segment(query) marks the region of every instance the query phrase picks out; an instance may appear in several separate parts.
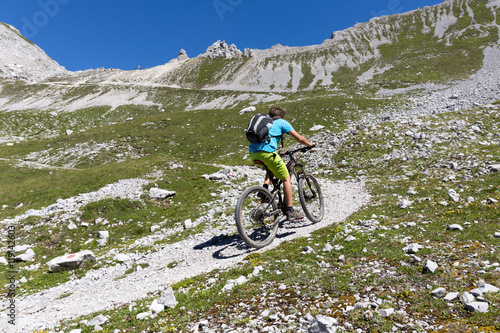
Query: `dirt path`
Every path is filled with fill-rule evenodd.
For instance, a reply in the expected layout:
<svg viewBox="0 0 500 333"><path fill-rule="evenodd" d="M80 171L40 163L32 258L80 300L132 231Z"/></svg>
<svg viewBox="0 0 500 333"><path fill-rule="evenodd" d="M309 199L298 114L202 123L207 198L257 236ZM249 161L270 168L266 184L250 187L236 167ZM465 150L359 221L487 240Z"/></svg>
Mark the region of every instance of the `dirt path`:
<svg viewBox="0 0 500 333"><path fill-rule="evenodd" d="M70 281L53 288L19 299L16 304L19 310L15 331L7 323L6 312L0 315L0 330L6 332L27 332L39 328L51 328L63 319L73 318L116 307L146 297L148 293L163 290L178 281L217 269L229 268L241 261L254 250L247 248L238 236L227 238L208 232L177 243L165 246L159 251L146 255L135 263L147 262L149 266L142 270L134 272L123 277L127 268L125 264L102 268L94 271L90 271L81 279ZM325 200L325 217L320 223L312 224L308 221L291 224L285 223L278 232L278 236L271 245L258 251L266 251L294 238L306 236L313 231L344 220L371 200L362 182L338 182L320 181ZM173 268L168 268L168 264L174 262L179 263ZM71 294L66 297L58 298L64 294Z"/></svg>

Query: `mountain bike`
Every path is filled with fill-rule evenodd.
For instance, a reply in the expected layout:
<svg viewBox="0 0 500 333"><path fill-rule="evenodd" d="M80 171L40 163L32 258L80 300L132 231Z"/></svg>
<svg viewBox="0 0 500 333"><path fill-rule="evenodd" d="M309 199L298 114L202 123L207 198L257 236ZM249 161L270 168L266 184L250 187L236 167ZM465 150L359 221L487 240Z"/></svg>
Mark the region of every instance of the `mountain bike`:
<svg viewBox="0 0 500 333"><path fill-rule="evenodd" d="M287 219L286 214L286 205L284 199L282 188L282 181L274 177L271 171L267 169L262 161L254 161L255 164L266 170L272 182L273 188L271 191L262 186L257 185L246 188L237 201L235 212L235 219L238 232L247 245L258 249L267 246L272 242L276 235L279 225ZM316 223L322 220L324 213L324 201L320 187L316 179L311 175L306 172L303 163L299 160L298 152L305 152L311 148L305 147L280 153L280 155L286 163L289 174L294 177L297 182L299 200L305 215L311 222Z"/></svg>

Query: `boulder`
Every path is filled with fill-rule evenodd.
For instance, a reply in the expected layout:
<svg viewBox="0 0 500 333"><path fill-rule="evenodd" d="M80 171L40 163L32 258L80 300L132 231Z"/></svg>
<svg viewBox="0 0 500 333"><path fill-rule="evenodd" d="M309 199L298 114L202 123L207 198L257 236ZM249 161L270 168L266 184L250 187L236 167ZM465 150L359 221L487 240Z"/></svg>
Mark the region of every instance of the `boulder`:
<svg viewBox="0 0 500 333"><path fill-rule="evenodd" d="M47 263L50 272L58 272L66 270L76 269L85 262L90 261L96 261L96 258L92 251L86 250L74 254L70 254L54 258Z"/></svg>

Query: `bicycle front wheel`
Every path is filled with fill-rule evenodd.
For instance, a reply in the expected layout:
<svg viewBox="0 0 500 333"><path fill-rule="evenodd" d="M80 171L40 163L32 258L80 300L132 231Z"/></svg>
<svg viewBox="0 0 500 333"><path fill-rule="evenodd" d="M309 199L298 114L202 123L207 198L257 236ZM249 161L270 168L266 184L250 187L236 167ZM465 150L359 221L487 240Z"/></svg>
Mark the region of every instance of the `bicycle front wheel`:
<svg viewBox="0 0 500 333"><path fill-rule="evenodd" d="M300 202L304 212L306 216L310 221L315 223L321 221L323 217L324 213L324 202L321 190L319 185L316 179L310 175L305 176L301 176L298 181L298 190Z"/></svg>
<svg viewBox="0 0 500 333"><path fill-rule="evenodd" d="M279 217L280 212L277 208L277 204L272 199L272 195L268 190L261 186L253 186L246 189L242 194L238 200L235 211L235 219L237 228L240 235L247 245L258 249L268 245L272 242L277 233Z"/></svg>

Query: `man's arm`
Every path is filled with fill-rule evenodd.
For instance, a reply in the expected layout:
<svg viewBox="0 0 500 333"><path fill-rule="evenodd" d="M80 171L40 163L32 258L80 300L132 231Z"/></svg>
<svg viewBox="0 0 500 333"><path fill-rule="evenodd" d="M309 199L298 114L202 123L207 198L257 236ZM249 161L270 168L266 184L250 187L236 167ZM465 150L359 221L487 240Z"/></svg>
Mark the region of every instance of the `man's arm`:
<svg viewBox="0 0 500 333"><path fill-rule="evenodd" d="M287 133L289 134L298 142L306 146L310 147L315 146L311 143L305 138L296 131L294 130L292 130Z"/></svg>

